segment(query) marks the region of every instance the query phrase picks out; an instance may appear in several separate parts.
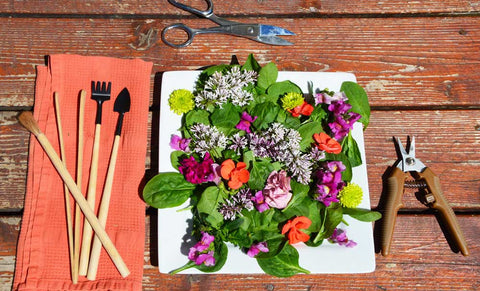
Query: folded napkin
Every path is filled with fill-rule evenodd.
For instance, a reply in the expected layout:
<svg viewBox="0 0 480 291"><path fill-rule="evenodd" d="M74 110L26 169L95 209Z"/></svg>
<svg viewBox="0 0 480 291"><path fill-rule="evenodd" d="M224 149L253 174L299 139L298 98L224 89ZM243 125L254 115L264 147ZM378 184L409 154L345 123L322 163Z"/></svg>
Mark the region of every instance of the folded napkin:
<svg viewBox="0 0 480 291"><path fill-rule="evenodd" d="M103 247L96 280L90 281L80 275L78 284L73 285L71 278L63 182L39 144L32 134L30 142L27 186L22 224L17 249L16 266L13 290L77 290L81 289L110 290L141 290L144 260L145 220L145 205L141 198L141 182L145 172L145 162L147 142L147 127L152 63L136 59L125 59L72 55L53 55L48 58L48 66L38 66L35 93L34 116L39 125L58 153L60 154L54 106L54 92L58 92L60 99L60 108L67 167L72 177L76 177L78 108L79 94L82 89L87 91L85 110L83 178L81 190L85 194L87 189L95 127L96 101L91 99L91 81L108 81L112 83L110 100L103 103L103 108L96 197L96 212L100 203L114 137L115 127L118 115L113 109L116 96L125 87L129 90L131 97L131 109L125 115L116 166L106 231L132 274L123 279ZM74 200L71 196L72 222L73 220Z"/></svg>

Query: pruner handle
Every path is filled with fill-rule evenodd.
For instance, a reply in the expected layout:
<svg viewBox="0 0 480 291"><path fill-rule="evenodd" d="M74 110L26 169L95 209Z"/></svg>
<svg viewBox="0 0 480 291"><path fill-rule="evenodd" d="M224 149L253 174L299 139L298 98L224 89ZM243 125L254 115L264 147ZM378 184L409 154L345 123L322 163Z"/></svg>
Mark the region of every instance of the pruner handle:
<svg viewBox="0 0 480 291"><path fill-rule="evenodd" d="M431 207L439 211L440 214L446 225L448 231L453 237L455 243L458 248L464 256L468 256L469 254L465 238L456 218L455 214L452 209L448 202L445 198L441 189L440 184L440 180L434 173L434 172L427 167L423 172L417 174L419 179L424 179L434 199L431 203Z"/></svg>
<svg viewBox="0 0 480 291"><path fill-rule="evenodd" d="M387 256L389 255L391 243L392 239L398 210L403 207L402 198L404 190L404 185L406 178L406 174L398 168L394 167L387 181L388 190L384 216L383 218L382 245L382 255Z"/></svg>

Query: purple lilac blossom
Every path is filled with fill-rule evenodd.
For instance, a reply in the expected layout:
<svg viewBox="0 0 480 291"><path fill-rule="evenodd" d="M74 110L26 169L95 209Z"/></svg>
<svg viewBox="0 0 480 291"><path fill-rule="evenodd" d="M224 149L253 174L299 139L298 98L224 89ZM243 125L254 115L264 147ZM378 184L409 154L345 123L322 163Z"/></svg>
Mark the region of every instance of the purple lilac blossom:
<svg viewBox="0 0 480 291"><path fill-rule="evenodd" d="M193 184L201 184L201 183L213 181L215 177L215 175L212 169L213 161L208 152L205 155L204 160L198 163L193 156L184 159L180 162L180 166L178 168L180 173L184 175L185 179L189 182Z"/></svg>
<svg viewBox="0 0 480 291"><path fill-rule="evenodd" d="M255 204L256 209L261 213L271 208L269 206L265 201L265 196L264 196L262 191L258 191L253 197L252 195L252 200Z"/></svg>
<svg viewBox="0 0 480 291"><path fill-rule="evenodd" d="M336 243L342 246L348 247L351 248L356 246L357 244L355 241L351 240L350 241L346 235L346 231L338 228L335 228L335 229L332 235L328 240L332 243Z"/></svg>
<svg viewBox="0 0 480 291"><path fill-rule="evenodd" d="M255 243L251 245L251 246L247 252L247 255L253 258L254 257L260 252L269 252L269 250L266 242L258 242L260 243Z"/></svg>
<svg viewBox="0 0 480 291"><path fill-rule="evenodd" d="M247 209L249 211L253 210L254 206L252 199L251 189L242 189L230 198L225 200L225 202L219 205L219 211L223 216L225 220L234 220L237 214L239 215L243 209Z"/></svg>
<svg viewBox="0 0 480 291"><path fill-rule="evenodd" d="M324 163L323 167L318 170L316 174L317 180L317 193L318 195L316 199L321 202L328 207L333 202L340 202L337 196L339 192L346 184L342 181L342 176L341 172L346 169L342 162L338 161L331 161Z"/></svg>
<svg viewBox="0 0 480 291"><path fill-rule="evenodd" d="M240 121L236 126L237 129L242 130L248 133L251 133L250 127L253 122L257 119L257 116L251 117L248 113L244 111L241 115L241 119Z"/></svg>
<svg viewBox="0 0 480 291"><path fill-rule="evenodd" d="M202 232L202 237L200 241L192 247L190 248L188 256L189 260L193 261L198 265L204 264L207 266L213 266L215 263L214 252L215 251L211 250L213 241L214 241L215 237L205 232Z"/></svg>
<svg viewBox="0 0 480 291"><path fill-rule="evenodd" d="M191 139L183 138L177 135L172 135L171 137L170 146L172 149L177 150L188 152L189 152L189 146Z"/></svg>

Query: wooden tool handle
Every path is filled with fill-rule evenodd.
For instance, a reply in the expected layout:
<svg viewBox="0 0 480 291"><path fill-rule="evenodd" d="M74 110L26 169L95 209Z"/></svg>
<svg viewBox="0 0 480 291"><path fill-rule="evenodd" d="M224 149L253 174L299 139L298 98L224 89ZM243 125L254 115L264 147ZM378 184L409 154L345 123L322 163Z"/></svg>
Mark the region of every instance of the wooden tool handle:
<svg viewBox="0 0 480 291"><path fill-rule="evenodd" d="M120 135L115 135L110 161L101 202L98 214L98 218L101 224L105 229L108 214L114 175L120 139ZM100 256L101 250L101 243L97 235L94 238L87 275L87 279L91 280L95 280L98 268L98 264Z"/></svg>
<svg viewBox="0 0 480 291"><path fill-rule="evenodd" d="M382 256L388 256L389 254L392 239L394 230L397 213L400 208L403 207L402 198L403 193L404 189L404 185L406 176L404 172L399 169L395 167L387 181L388 190L386 207L383 219L382 230Z"/></svg>
<svg viewBox="0 0 480 291"><path fill-rule="evenodd" d="M464 256L468 256L469 254L468 248L463 233L457 220L455 214L443 194L441 188L439 179L433 172L430 168L426 168L422 173L418 173L418 176L426 181L430 191L433 196L435 200L432 204L432 207L440 212L442 220L446 224L447 230L454 240L456 245Z"/></svg>
<svg viewBox="0 0 480 291"><path fill-rule="evenodd" d="M95 209L96 192L97 180L98 166L99 152L100 140L101 124L96 124L95 131L94 143L93 147L91 165L88 186L87 196L87 200L91 208ZM80 258L79 269L79 275L86 275L88 268L88 263L90 255L91 245L93 233L92 228L89 224L85 219L84 226Z"/></svg>
<svg viewBox="0 0 480 291"><path fill-rule="evenodd" d="M24 111L18 118L21 124L36 136L39 142L64 182L66 183L72 195L78 204L80 208L102 243L122 277L129 276L130 272L108 235L103 228L82 194L80 190L66 168L65 167L46 136L41 132L32 116L31 112Z"/></svg>

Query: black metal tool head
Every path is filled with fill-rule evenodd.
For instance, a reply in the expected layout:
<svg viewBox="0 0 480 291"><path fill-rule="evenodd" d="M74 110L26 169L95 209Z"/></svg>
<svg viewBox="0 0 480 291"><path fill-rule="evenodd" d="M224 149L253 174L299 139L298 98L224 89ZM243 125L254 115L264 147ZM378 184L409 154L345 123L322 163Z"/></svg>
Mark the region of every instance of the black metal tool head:
<svg viewBox="0 0 480 291"><path fill-rule="evenodd" d="M102 105L104 101L106 101L110 100L111 88L111 82L105 83L107 82L103 82L97 81L96 84L94 80L91 83L91 99L95 100L97 103L96 124L101 124L102 116Z"/></svg>
<svg viewBox="0 0 480 291"><path fill-rule="evenodd" d="M127 112L129 112L131 103L130 96L130 94L127 88L124 88L119 94L116 99L114 105L114 111L119 113L121 114Z"/></svg>

